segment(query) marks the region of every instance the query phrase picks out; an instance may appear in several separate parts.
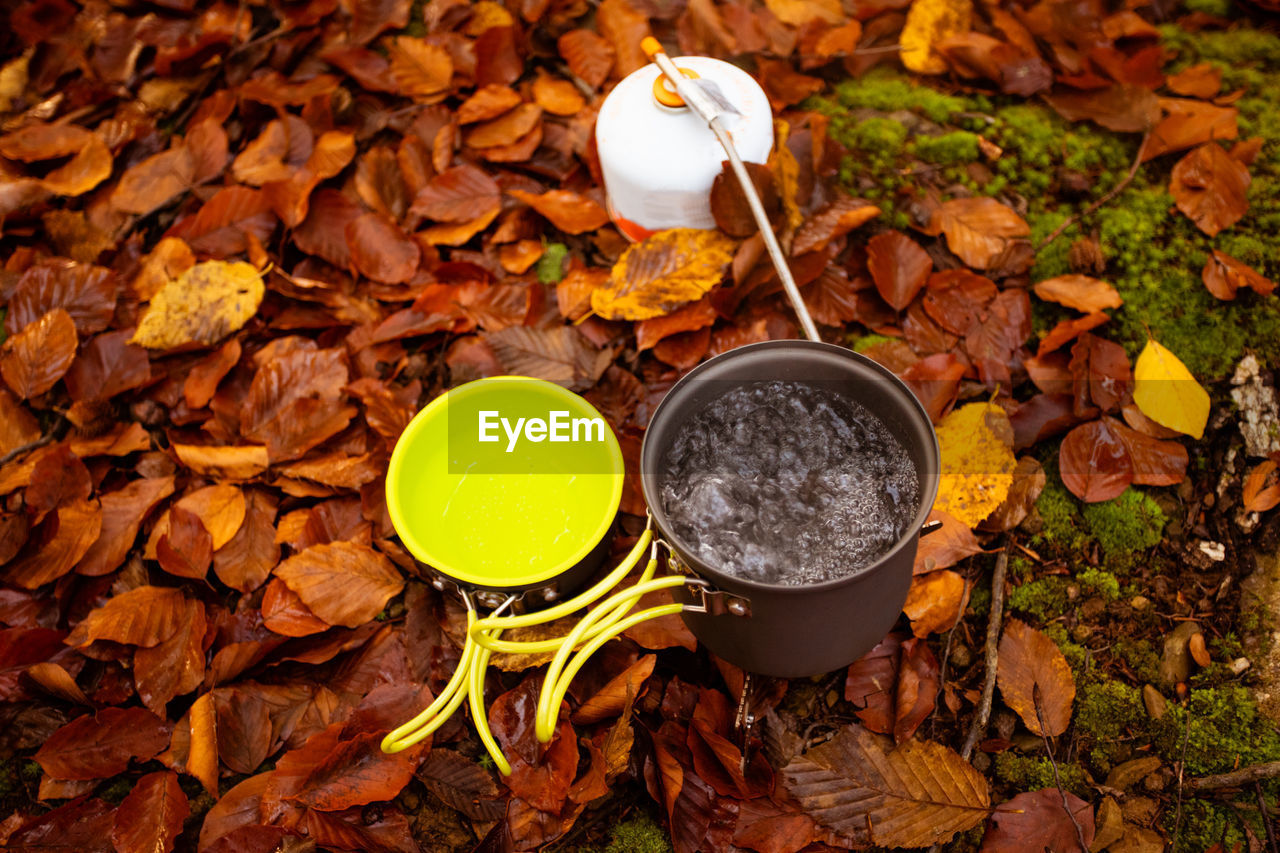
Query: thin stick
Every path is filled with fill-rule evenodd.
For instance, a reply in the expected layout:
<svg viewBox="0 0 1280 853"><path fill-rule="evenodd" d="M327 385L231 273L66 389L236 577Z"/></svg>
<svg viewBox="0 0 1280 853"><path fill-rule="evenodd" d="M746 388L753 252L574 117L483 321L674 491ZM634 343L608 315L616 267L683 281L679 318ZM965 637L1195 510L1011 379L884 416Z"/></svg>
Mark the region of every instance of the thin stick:
<svg viewBox="0 0 1280 853"><path fill-rule="evenodd" d="M1267 818L1267 808L1264 797L1262 787L1260 782L1254 781L1254 787L1259 806L1261 821L1265 831L1271 853L1280 853L1277 846L1277 839L1273 828L1272 821Z"/></svg>
<svg viewBox="0 0 1280 853"><path fill-rule="evenodd" d="M961 754L967 762L970 758L974 748L984 732L988 723L993 701L998 657L998 641L1002 626L1004 591L1004 584L1011 543L1007 540L998 557L992 578L992 595L984 657L985 670L983 692L977 713L970 726ZM939 853L942 845L934 844L927 853Z"/></svg>
<svg viewBox="0 0 1280 853"><path fill-rule="evenodd" d="M55 436L53 432L49 432L37 439L21 446L17 447L0 457L0 466L4 465L16 458L30 451L48 444L53 441Z"/></svg>
<svg viewBox="0 0 1280 853"><path fill-rule="evenodd" d="M1180 828L1184 782L1184 773L1187 747L1189 738L1189 730L1191 714L1190 701L1185 705L1184 734L1180 759L1178 765L1177 792L1175 822L1171 845L1172 849L1177 849L1177 844Z"/></svg>
<svg viewBox="0 0 1280 853"><path fill-rule="evenodd" d="M1063 808L1076 831L1077 839L1082 853L1089 853L1089 848L1086 842L1082 828L1071 811L1067 796L1061 782L1058 765L1053 752L1052 746L1045 730L1045 724L1043 718L1040 691L1038 685L1033 685L1033 699L1042 739L1043 739L1053 772L1056 786L1059 792Z"/></svg>
<svg viewBox="0 0 1280 853"><path fill-rule="evenodd" d="M944 650L944 654L940 669L939 684L940 689L944 688L945 684L954 635L959 628L963 619L964 609L968 601L970 581L967 575L964 580L964 585L960 599L956 621L952 628L947 634L947 638ZM936 727L937 713L931 717L931 733L936 735Z"/></svg>
<svg viewBox="0 0 1280 853"><path fill-rule="evenodd" d="M1143 137L1128 173L1108 192L1081 212L1068 217L1063 223L1035 247L1035 253L1039 253L1074 223L1091 214L1111 200L1128 186L1134 179L1142 163L1141 156L1150 133L1148 130Z"/></svg>
<svg viewBox="0 0 1280 853"><path fill-rule="evenodd" d="M992 594L985 649L985 671L983 691L977 714L972 722L961 753L965 760L969 760L977 743L985 732L990 716L994 694L998 655L998 642L1002 627L1005 577L1009 558L1010 547L1007 541L996 562L992 578Z"/></svg>
<svg viewBox="0 0 1280 853"><path fill-rule="evenodd" d="M1191 790L1198 791L1205 791L1233 787L1239 787L1280 776L1280 761L1271 762L1248 766L1231 772L1186 780L1186 787Z"/></svg>

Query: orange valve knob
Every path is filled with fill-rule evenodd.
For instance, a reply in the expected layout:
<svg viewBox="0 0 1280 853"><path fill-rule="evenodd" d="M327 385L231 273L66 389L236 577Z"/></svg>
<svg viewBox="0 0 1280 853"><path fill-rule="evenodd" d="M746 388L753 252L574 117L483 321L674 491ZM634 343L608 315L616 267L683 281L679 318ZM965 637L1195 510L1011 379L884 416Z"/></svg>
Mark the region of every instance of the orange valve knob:
<svg viewBox="0 0 1280 853"><path fill-rule="evenodd" d="M653 82L653 96L660 105L671 108L685 107L685 102L665 75L660 74ZM691 79L698 79L700 74L688 69L679 69L684 76Z"/></svg>

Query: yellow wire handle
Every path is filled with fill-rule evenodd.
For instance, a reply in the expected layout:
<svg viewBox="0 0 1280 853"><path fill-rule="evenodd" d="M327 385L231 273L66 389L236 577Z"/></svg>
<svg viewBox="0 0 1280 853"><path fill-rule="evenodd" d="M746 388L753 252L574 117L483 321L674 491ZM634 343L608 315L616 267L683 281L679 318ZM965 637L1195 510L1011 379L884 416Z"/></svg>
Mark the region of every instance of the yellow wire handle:
<svg viewBox="0 0 1280 853"><path fill-rule="evenodd" d="M496 765L504 775L510 775L511 768L492 734L483 702L484 675L492 652L544 652L557 650L564 640L556 639L523 643L516 641L502 641L497 638L505 629L549 622L589 606L618 584L639 561L652 539L652 530L647 527L624 560L602 580L574 598L545 610L513 616L493 616L478 620L470 596L463 596L468 609L466 640L458 666L446 687L427 709L383 738L381 747L384 752L395 753L417 744L434 732L469 698L474 724L481 739ZM641 579L651 576L656 565L655 554ZM619 619L631 603L609 616Z"/></svg>
<svg viewBox="0 0 1280 853"><path fill-rule="evenodd" d="M470 630L470 639L483 648L493 652L524 654L558 652L567 637L533 641L517 641L496 639L501 630L491 631L495 618L477 620ZM623 617L634 605L635 599L619 604L614 610L597 623L582 636L583 641L592 639ZM638 581L643 582L651 579L657 568L656 555L649 560ZM599 587L593 589L594 597L598 597L617 584L608 584L603 581ZM628 570L634 565L634 561L624 564Z"/></svg>
<svg viewBox="0 0 1280 853"><path fill-rule="evenodd" d="M469 681L470 707L473 724L482 742L501 774L506 776L511 774L512 768L495 739L490 728L484 703L484 681L491 650L477 645L477 651L470 663ZM495 634L500 633L501 628Z"/></svg>
<svg viewBox="0 0 1280 853"><path fill-rule="evenodd" d="M643 595L654 591L681 586L689 582L687 577L677 575L644 581L610 597L586 615L564 639L548 669L541 688L536 714L536 735L541 742L549 742L554 733L560 707L572 678L591 655L606 642L636 624L660 616L681 612L685 606L681 604L668 604L638 612L616 623L605 622L617 613L626 611ZM566 668L572 650L597 623L604 623L604 629L582 648L571 664Z"/></svg>
<svg viewBox="0 0 1280 853"><path fill-rule="evenodd" d="M464 645L462 656L452 677L444 689L426 709L409 721L389 733L381 743L382 751L388 753L400 752L422 741L446 722L467 697L467 676L473 659L480 650L470 639L470 632ZM468 609L467 618L469 627L476 621L476 614L469 597L464 596Z"/></svg>

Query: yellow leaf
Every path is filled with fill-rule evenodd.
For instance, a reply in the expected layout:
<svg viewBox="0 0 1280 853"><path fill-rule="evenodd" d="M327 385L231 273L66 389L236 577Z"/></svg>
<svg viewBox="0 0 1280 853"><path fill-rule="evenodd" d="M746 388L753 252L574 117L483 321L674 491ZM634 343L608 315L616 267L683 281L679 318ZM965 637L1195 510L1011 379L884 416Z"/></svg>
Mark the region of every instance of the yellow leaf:
<svg viewBox="0 0 1280 853"><path fill-rule="evenodd" d="M1151 338L1138 358L1134 372L1135 380L1134 401L1143 414L1163 426L1199 439L1203 436L1210 410L1210 396L1180 360L1168 349Z"/></svg>
<svg viewBox="0 0 1280 853"><path fill-rule="evenodd" d="M971 0L915 0L908 12L906 21L900 36L901 61L908 70L928 74L940 74L948 71L948 65L934 49L934 45L949 37L963 34L970 31L973 9Z"/></svg>
<svg viewBox="0 0 1280 853"><path fill-rule="evenodd" d="M681 305L698 299L721 281L724 270L732 258L735 242L718 230L679 228L659 231L643 241L627 248L612 269L609 283L591 292L592 309L603 318L615 320L643 320L666 315Z"/></svg>
<svg viewBox="0 0 1280 853"><path fill-rule="evenodd" d="M938 495L934 505L935 510L945 511L969 527L977 525L1002 504L1012 487L1016 462L1012 449L1012 429L1007 415L999 406L988 403L972 403L948 414L938 426L937 433L941 454L941 473Z"/></svg>
<svg viewBox="0 0 1280 853"><path fill-rule="evenodd" d="M256 313L264 295L264 284L261 276L253 266L244 262L206 261L190 268L166 284L156 293L130 342L152 349L168 349L191 343L211 344L242 327Z"/></svg>
<svg viewBox="0 0 1280 853"><path fill-rule="evenodd" d="M12 60L0 68L0 112L8 112L13 109L15 101L21 98L28 81L28 68L32 50Z"/></svg>
<svg viewBox="0 0 1280 853"><path fill-rule="evenodd" d="M837 0L765 0L765 5L780 21L791 26L802 27L815 20L830 24L844 23L845 17L841 3Z"/></svg>

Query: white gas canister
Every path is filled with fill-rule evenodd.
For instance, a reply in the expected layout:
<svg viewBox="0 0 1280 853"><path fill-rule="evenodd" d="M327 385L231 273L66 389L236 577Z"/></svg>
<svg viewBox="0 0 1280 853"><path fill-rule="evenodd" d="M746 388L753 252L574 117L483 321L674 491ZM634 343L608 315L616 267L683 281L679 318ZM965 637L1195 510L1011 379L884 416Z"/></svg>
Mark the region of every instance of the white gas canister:
<svg viewBox="0 0 1280 853"><path fill-rule="evenodd" d="M649 64L627 76L607 96L597 117L596 141L611 217L625 237L640 241L654 231L676 227L715 228L710 208L710 189L727 156L706 122L675 97L656 64ZM689 56L672 60L689 76L711 81L740 114L720 118L744 162L766 163L773 141L772 113L765 93L748 73L726 62L707 57ZM666 106L660 100L681 105Z"/></svg>

